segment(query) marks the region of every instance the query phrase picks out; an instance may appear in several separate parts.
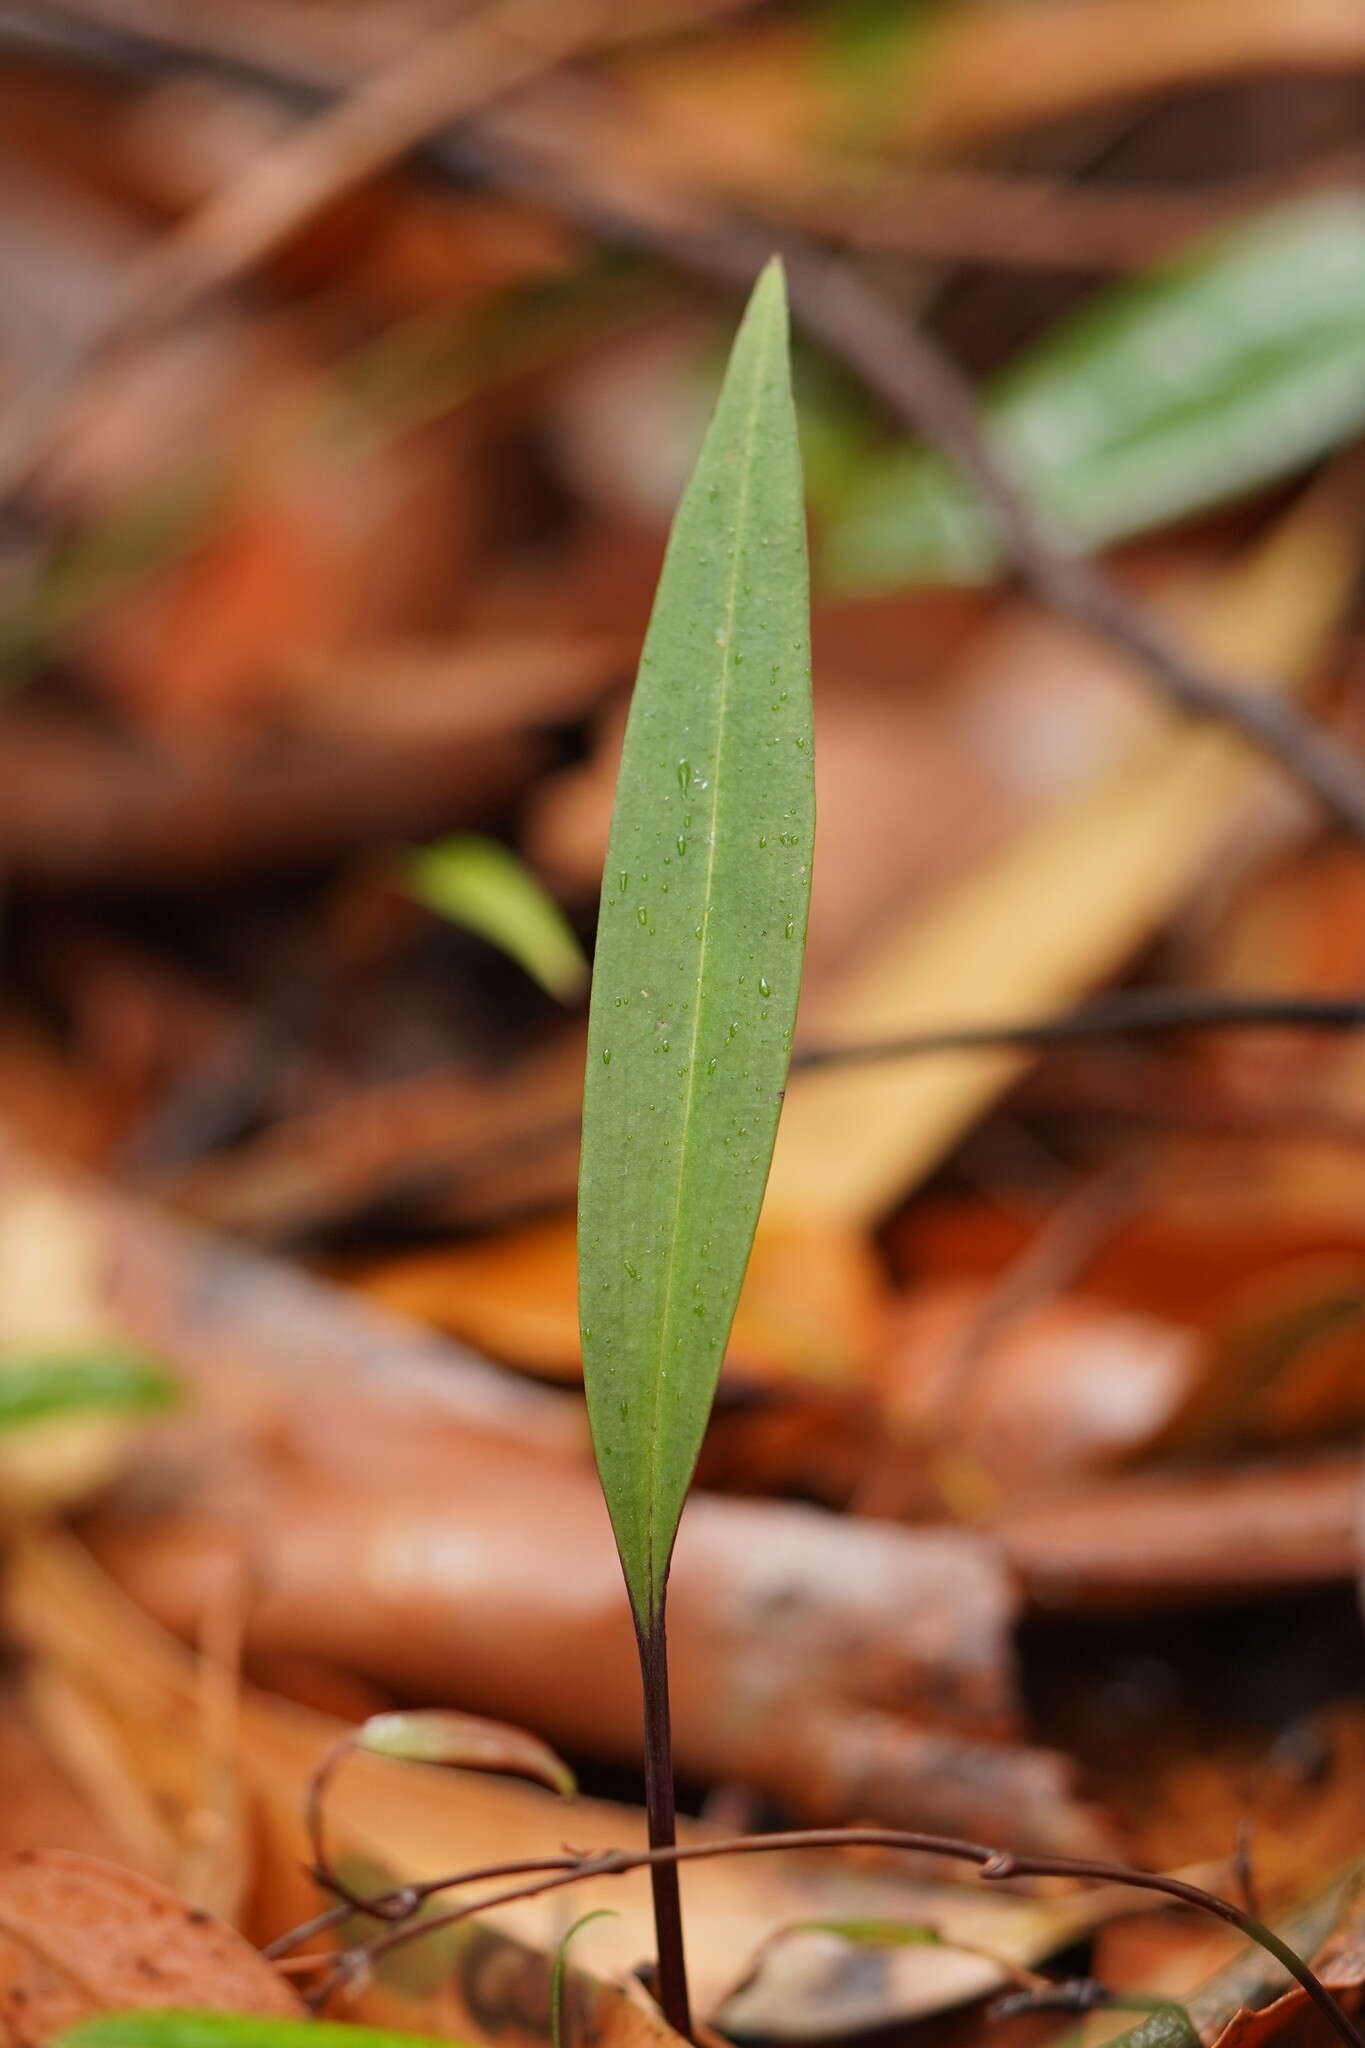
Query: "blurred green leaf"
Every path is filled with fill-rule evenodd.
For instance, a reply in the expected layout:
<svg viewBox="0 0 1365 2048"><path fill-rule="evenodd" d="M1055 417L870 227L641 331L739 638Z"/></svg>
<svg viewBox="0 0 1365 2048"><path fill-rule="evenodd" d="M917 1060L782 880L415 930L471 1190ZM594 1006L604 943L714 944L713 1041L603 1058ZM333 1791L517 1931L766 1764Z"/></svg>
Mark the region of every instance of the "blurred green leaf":
<svg viewBox="0 0 1365 2048"><path fill-rule="evenodd" d="M388 1711L371 1717L356 1731L355 1748L396 1760L504 1772L532 1778L567 1797L577 1790L573 1773L548 1746L522 1729L453 1710L425 1709Z"/></svg>
<svg viewBox="0 0 1365 2048"><path fill-rule="evenodd" d="M1365 199L1330 193L1268 212L1146 277L1102 292L999 378L986 394L984 418L993 445L1052 539L1069 550L1085 551L1202 510L1294 473L1365 425ZM821 565L830 582L846 592L919 582L970 582L993 576L1001 559L993 516L972 488L938 452L911 445L870 457L827 522Z"/></svg>
<svg viewBox="0 0 1365 2048"><path fill-rule="evenodd" d="M477 835L457 835L411 853L403 869L408 890L435 913L480 935L512 957L543 989L563 1002L572 1001L586 984L588 969L580 944L558 905L524 863L502 843Z"/></svg>
<svg viewBox="0 0 1365 2048"><path fill-rule="evenodd" d="M785 294L781 268L771 264L753 291L704 445L674 521L631 707L607 852L589 1025L579 1217L580 1310L586 1388L596 1456L638 1625L656 1622L672 1546L712 1399L766 1183L790 1050L806 930L813 828L808 587L799 457L791 394Z"/></svg>
<svg viewBox="0 0 1365 2048"><path fill-rule="evenodd" d="M98 1409L140 1414L162 1412L174 1406L180 1395L179 1384L162 1366L139 1352L113 1344L101 1343L75 1348L0 1348L0 1434L23 1426Z"/></svg>
<svg viewBox="0 0 1365 2048"><path fill-rule="evenodd" d="M58 2037L51 2048L454 2048L449 2037L441 2039L347 2023L211 2011L153 2009L113 2012L81 2022Z"/></svg>

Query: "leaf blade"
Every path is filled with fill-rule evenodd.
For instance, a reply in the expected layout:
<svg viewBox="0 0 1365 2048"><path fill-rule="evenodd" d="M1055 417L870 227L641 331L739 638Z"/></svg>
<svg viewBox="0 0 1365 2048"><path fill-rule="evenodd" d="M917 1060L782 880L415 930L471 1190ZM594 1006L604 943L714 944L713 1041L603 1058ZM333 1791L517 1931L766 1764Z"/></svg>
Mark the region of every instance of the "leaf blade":
<svg viewBox="0 0 1365 2048"><path fill-rule="evenodd" d="M805 531L780 267L770 265L754 288L701 454L674 521L631 708L607 853L590 1015L579 1211L580 1319L593 1441L637 1623L656 1618L674 1537L711 1402L766 1182L795 1018L809 896L813 821Z"/></svg>
<svg viewBox="0 0 1365 2048"><path fill-rule="evenodd" d="M1104 290L1030 348L988 387L983 417L997 451L1053 540L1067 550L1089 551L1244 495L1294 472L1351 437L1365 420L1365 208L1355 194L1331 192L1287 203L1221 233L1148 274ZM993 512L944 455L911 442L864 459L827 523L822 565L835 587L853 593L924 582L979 582L999 571L1002 541Z"/></svg>
<svg viewBox="0 0 1365 2048"><path fill-rule="evenodd" d="M567 1798L577 1790L573 1773L548 1746L524 1730L486 1718L448 1709L399 1709L372 1715L356 1731L355 1746L359 1751L400 1761L495 1772L526 1777Z"/></svg>

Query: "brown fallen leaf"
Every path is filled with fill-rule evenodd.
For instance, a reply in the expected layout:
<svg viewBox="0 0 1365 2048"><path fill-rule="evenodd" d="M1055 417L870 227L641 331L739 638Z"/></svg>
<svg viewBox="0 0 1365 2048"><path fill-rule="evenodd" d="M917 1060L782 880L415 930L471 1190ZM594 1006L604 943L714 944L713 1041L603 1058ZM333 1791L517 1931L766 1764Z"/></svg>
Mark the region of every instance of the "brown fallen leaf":
<svg viewBox="0 0 1365 2048"><path fill-rule="evenodd" d="M924 23L910 16L898 41L880 49L876 97L832 61L816 30L789 17L767 18L718 44L681 43L658 52L631 53L616 67L623 86L650 116L675 126L691 119L695 153L714 148L726 163L765 160L768 133L811 152L838 147L856 117L859 146L938 154L1127 96L1179 86L1295 69L1329 74L1357 66L1365 49L1365 28L1350 0L1318 0L1311 6L1285 8L1278 0L1182 0L1154 17L1140 0L1030 0L1005 12L981 5L952 8Z"/></svg>
<svg viewBox="0 0 1365 2048"><path fill-rule="evenodd" d="M897 1318L885 1380L887 1406L911 1452L950 1451L980 1471L978 1510L989 1514L993 1499L1045 1471L1080 1476L1089 1465L1141 1462L1150 1465L1351 1441L1365 1417L1365 1234L1349 1209L1307 1217L1225 1198L1205 1169L1087 1246L1075 1293L991 1318L994 1294L1013 1266L1044 1246L1052 1221L1039 1223L1030 1240L998 1209L926 1205L896 1227L897 1254L915 1278ZM1091 1349L1106 1370L1088 1373L1084 1362Z"/></svg>
<svg viewBox="0 0 1365 2048"><path fill-rule="evenodd" d="M1039 1956L1111 1914L1132 1909L1137 1895L1119 1890L1031 1899L928 1879L897 1859L796 1852L696 1863L682 1876L685 1910L693 1933L694 1993L699 2010L714 2013L751 1976L754 1957L777 1929L814 1918L928 1921L996 1953L1021 1947ZM566 1830L565 1808L553 1795L511 1781L358 1757L332 1787L327 1827L336 1855L407 1878L556 1852ZM183 1706L193 1679L186 1654L135 1609L69 1540L35 1535L22 1539L10 1577L9 1623L38 1667L55 1666L126 1715L144 1716L170 1746L183 1740ZM496 2042L511 2024L539 2039L548 2039L548 1967L568 1923L563 1903L552 1894L503 1907L460 1925L423 1966L421 1943L383 1986L384 1998L404 2004L411 2024L438 2011L464 2035ZM300 1814L308 1775L346 1731L331 1719L249 1692L243 1702L243 1764L267 1809L272 1849L252 1931L267 1940L312 1910L294 1883L278 1881L301 1856ZM615 1999L613 1983L653 1951L648 1876L638 1873L575 1888L572 1911L601 1904L612 1912L576 1935L572 1959ZM975 1960L967 1977L891 1973L861 2011L880 2020L925 2013L991 1988L1000 1972ZM643 1841L643 1816L632 1809L580 1798L570 1824L575 1846L630 1846ZM802 2037L801 1986L769 1967L765 1982L776 2037ZM682 1823L683 1838L701 1837L696 1823ZM622 2042L639 2036L635 2017Z"/></svg>
<svg viewBox="0 0 1365 2048"><path fill-rule="evenodd" d="M242 1236L269 1241L304 1235L404 1197L434 1202L451 1222L476 1225L571 1196L576 1177L583 1052L582 1028L571 1025L504 1073L441 1069L410 1079L357 1090L340 1104L282 1120L260 1135L187 1168L146 1176L146 1185L189 1215Z"/></svg>
<svg viewBox="0 0 1365 2048"><path fill-rule="evenodd" d="M117 1859L118 1845L114 1834L105 1827L41 1739L16 1690L8 1688L0 1696L0 1856L38 1845L78 1851L86 1854Z"/></svg>
<svg viewBox="0 0 1365 2048"><path fill-rule="evenodd" d="M396 834L415 837L492 819L543 757L533 735L497 734L478 740L420 737L383 747L254 742L233 753L202 743L157 749L45 707L41 716L20 706L7 706L0 718L0 771L14 794L0 826L0 852L13 872L51 882L176 880L180 885L318 858Z"/></svg>
<svg viewBox="0 0 1365 2048"><path fill-rule="evenodd" d="M85 1532L97 1555L141 1605L184 1635L207 1591L234 1558L246 1557L260 1588L246 1625L252 1649L301 1651L380 1678L408 1693L530 1726L563 1748L633 1760L640 1741L629 1680L632 1638L614 1581L609 1531L589 1471L419 1417L398 1437L373 1412L346 1410L332 1389L333 1427L320 1429L315 1406L277 1430L278 1457L213 1478L220 1450L142 1472L160 1507L111 1506ZM876 1811L888 1820L987 1836L1007 1825L1017 1839L1098 1844L1105 1832L1068 1791L1065 1767L1052 1755L982 1740L1007 1726L1008 1682L1002 1628L1010 1603L988 1546L975 1536L842 1521L810 1509L698 1497L690 1508L671 1579L675 1741L680 1768L696 1778L745 1778L799 1812L826 1819Z"/></svg>
<svg viewBox="0 0 1365 2048"><path fill-rule="evenodd" d="M587 1446L583 1419L560 1398L489 1366L485 1361L279 1263L203 1236L93 1182L55 1172L10 1146L0 1145L0 1272L10 1272L10 1313L31 1300L51 1341L121 1329L156 1355L180 1361L206 1415L269 1432L280 1398L318 1407L338 1377L354 1379L392 1423L402 1422L409 1399L419 1393L432 1412L459 1417L521 1445L581 1454Z"/></svg>
<svg viewBox="0 0 1365 2048"><path fill-rule="evenodd" d="M299 663L282 678L272 701L272 718L292 731L370 745L422 737L437 739L459 733L471 738L534 726L570 724L627 671L634 645L623 636L569 636L556 629L540 634L491 633L448 641L382 641L352 648L323 662Z"/></svg>
<svg viewBox="0 0 1365 2048"><path fill-rule="evenodd" d="M191 1637L206 1597L246 1560L259 1592L246 1614L246 1650L311 1655L417 1693L534 1729L556 1745L633 1759L638 1753L631 1631L580 1412L293 1272L160 1221L134 1203L57 1178L9 1153L0 1172L0 1249L37 1209L60 1228L83 1284L68 1298L176 1363L195 1392L185 1423L144 1440L138 1488L90 1527L90 1538L142 1601ZM1047 1752L999 1745L1015 1710L1007 1635L1015 1602L992 1541L964 1531L918 1532L836 1518L811 1508L700 1496L690 1508L672 1577L671 1620L679 1670L674 1708L681 1766L701 1778L747 1776L798 1811L856 1815L874 1799L887 1818L989 1835L1007 1818L1040 1844L1099 1852L1108 1830L1071 1792L1064 1762Z"/></svg>
<svg viewBox="0 0 1365 2048"><path fill-rule="evenodd" d="M30 1849L0 1859L0 2031L12 2048L36 2048L78 2021L111 2010L163 2007L194 2007L277 2016L302 2016L303 2007L278 1972L228 1927L143 1875L90 1856L59 1849Z"/></svg>
<svg viewBox="0 0 1365 2048"><path fill-rule="evenodd" d="M1033 1600L1043 1609L1111 1608L1350 1581L1358 1557L1357 1512L1363 1464L1358 1452L1253 1464L1241 1468L1131 1474L1006 1512L993 1529Z"/></svg>
<svg viewBox="0 0 1365 2048"><path fill-rule="evenodd" d="M887 1438L874 1472L875 1492L859 1496L863 1512L931 1518L943 1510L969 1521L997 1517L1007 1503L1115 1468L1152 1442L1199 1378L1202 1361L1199 1332L1077 1293L1023 1309L972 1342L991 1298L989 1290L947 1283L918 1287L903 1300L879 1374L879 1408Z"/></svg>

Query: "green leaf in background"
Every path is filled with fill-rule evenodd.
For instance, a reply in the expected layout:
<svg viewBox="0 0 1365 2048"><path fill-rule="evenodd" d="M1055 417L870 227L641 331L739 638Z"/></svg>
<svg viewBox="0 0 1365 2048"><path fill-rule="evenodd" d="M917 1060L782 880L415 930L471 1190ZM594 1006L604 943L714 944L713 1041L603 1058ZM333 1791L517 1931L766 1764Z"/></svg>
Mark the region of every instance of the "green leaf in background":
<svg viewBox="0 0 1365 2048"><path fill-rule="evenodd" d="M56 2039L52 2048L456 2048L449 2038L439 2041L409 2033L344 2023L211 2011L153 2009L108 2013L79 2023Z"/></svg>
<svg viewBox="0 0 1365 2048"><path fill-rule="evenodd" d="M524 1730L459 1711L438 1709L415 1709L384 1712L370 1717L355 1731L355 1749L395 1760L508 1773L528 1777L567 1797L577 1791L573 1771L544 1743Z"/></svg>
<svg viewBox="0 0 1365 2048"><path fill-rule="evenodd" d="M133 1350L106 1342L54 1349L0 1348L0 1434L23 1426L95 1410L137 1414L161 1413L175 1405L180 1393L178 1382L152 1359Z"/></svg>
<svg viewBox="0 0 1365 2048"><path fill-rule="evenodd" d="M596 1456L638 1625L656 1622L677 1526L712 1400L766 1182L790 1050L807 923L813 829L808 580L783 277L775 263L763 272L744 317L704 446L674 522L632 702L608 846L590 1010L579 1213L580 1310L586 1388Z"/></svg>
<svg viewBox="0 0 1365 2048"><path fill-rule="evenodd" d="M989 437L1052 539L1071 550L1087 550L1192 514L1291 474L1365 426L1365 199L1342 193L1299 201L1258 217L1138 281L1104 290L999 378L986 396ZM820 565L832 584L846 591L931 581L966 582L989 578L1001 564L991 513L947 459L915 445L870 457L827 521Z"/></svg>
<svg viewBox="0 0 1365 2048"><path fill-rule="evenodd" d="M405 862L404 877L409 892L437 914L482 936L514 959L542 988L562 1001L572 1001L586 984L588 970L581 948L560 907L520 859L499 842L477 835L458 835L414 851Z"/></svg>

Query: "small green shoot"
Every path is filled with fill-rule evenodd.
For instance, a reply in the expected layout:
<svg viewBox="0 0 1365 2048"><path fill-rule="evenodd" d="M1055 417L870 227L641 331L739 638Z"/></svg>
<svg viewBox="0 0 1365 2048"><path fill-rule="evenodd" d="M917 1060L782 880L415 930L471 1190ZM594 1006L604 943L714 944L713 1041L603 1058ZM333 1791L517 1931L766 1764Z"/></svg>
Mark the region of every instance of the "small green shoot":
<svg viewBox="0 0 1365 2048"><path fill-rule="evenodd" d="M557 1945L552 1966L550 1994L550 2032L552 2048L565 2048L563 2036L563 2010L569 1948L576 1935L587 1925L598 1919L617 1916L610 1908L598 1908L585 1913L573 1922Z"/></svg>
<svg viewBox="0 0 1365 2048"><path fill-rule="evenodd" d="M403 877L408 892L438 915L481 936L513 958L547 993L568 1004L580 995L588 980L587 964L577 938L558 904L525 864L511 850L495 840L473 834L451 837L414 851L404 860Z"/></svg>
<svg viewBox="0 0 1365 2048"><path fill-rule="evenodd" d="M390 1711L369 1717L357 1730L352 1743L356 1750L395 1760L507 1773L529 1778L566 1797L577 1791L573 1773L549 1747L521 1729L452 1710L419 1709Z"/></svg>

